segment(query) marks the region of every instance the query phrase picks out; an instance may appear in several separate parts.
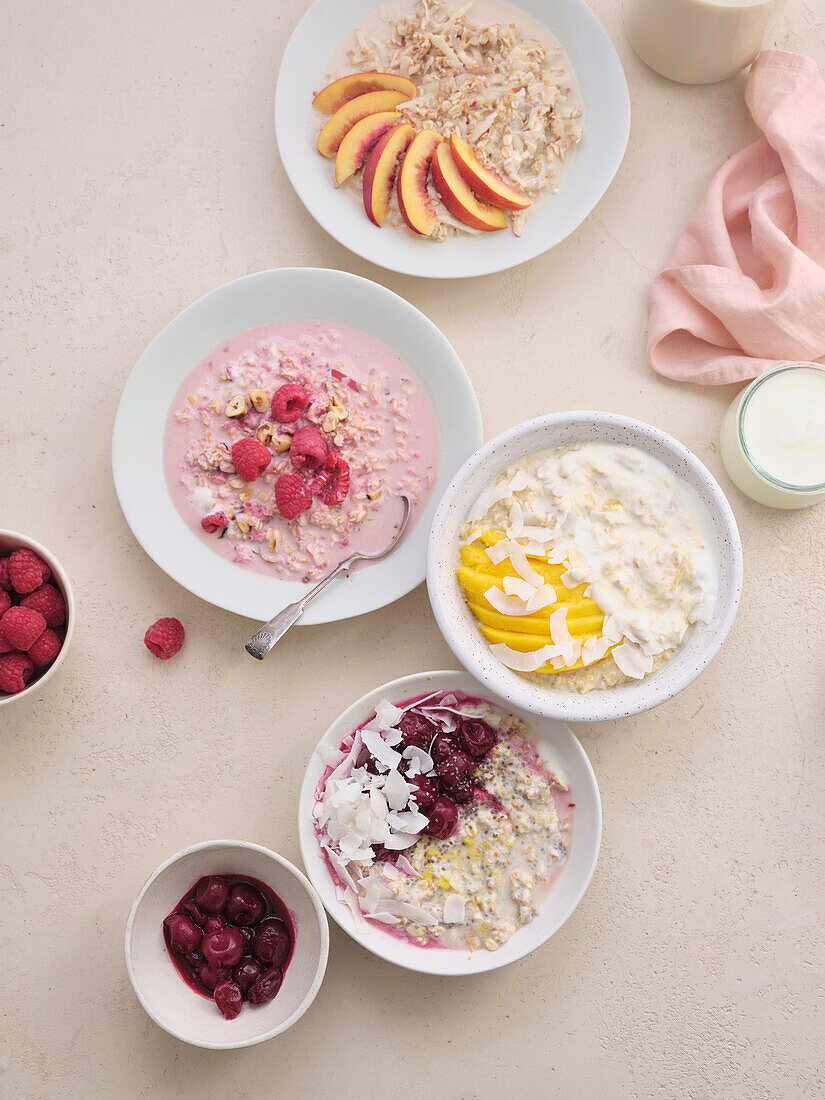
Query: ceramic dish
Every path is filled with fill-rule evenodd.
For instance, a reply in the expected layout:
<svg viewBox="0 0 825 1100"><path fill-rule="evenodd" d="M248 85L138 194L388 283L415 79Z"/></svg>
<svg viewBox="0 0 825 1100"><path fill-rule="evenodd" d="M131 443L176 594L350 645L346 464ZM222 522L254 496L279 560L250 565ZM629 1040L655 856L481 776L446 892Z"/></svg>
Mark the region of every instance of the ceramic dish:
<svg viewBox="0 0 825 1100"><path fill-rule="evenodd" d="M295 190L313 217L329 234L352 251L380 266L406 274L434 278L456 278L487 274L513 267L552 248L576 229L598 203L620 166L629 136L630 104L625 77L617 53L604 29L583 0L519 0L514 6L546 27L562 45L578 87L583 110L584 135L556 195L549 196L531 211L521 238L507 231L476 236L458 236L440 243L386 226L381 230L365 218L363 207L332 185L330 163L316 153L319 117L312 107L313 95L325 84L326 66L339 46L363 20L381 6L376 0L316 0L293 32L282 59L276 90L275 128L281 160Z"/></svg>
<svg viewBox="0 0 825 1100"><path fill-rule="evenodd" d="M218 1050L233 1049L255 1045L286 1031L307 1011L321 986L327 962L329 933L326 916L316 894L303 874L283 857L265 847L239 841L220 840L192 845L173 856L154 871L135 901L126 925L125 944L126 969L137 996L149 1016L170 1034L192 1045ZM165 917L194 882L205 875L230 873L248 876L266 884L279 896L289 911L296 931L294 952L277 996L266 1004L250 1006L235 1019L227 1022L211 1000L193 991L179 976L167 952L161 925Z"/></svg>
<svg viewBox="0 0 825 1100"><path fill-rule="evenodd" d="M312 817L316 787L326 768L319 755L314 751L306 770L300 794L298 826L302 857L309 876L330 915L355 940L377 956L408 969L440 975L467 975L495 969L515 961L545 943L567 920L581 900L592 877L598 855L601 835L601 804L595 776L584 750L566 725L512 708L508 708L523 720L547 763L566 777L571 792L575 792L575 822L569 855L556 885L533 921L523 926L498 951L480 950L471 953L439 947L422 947L387 932L357 916L337 898L332 878L320 848ZM489 690L465 672L441 671L410 675L378 687L347 708L325 733L320 743L337 749L344 737L368 718L382 699L398 702L438 690L457 689L498 702Z"/></svg>
<svg viewBox="0 0 825 1100"><path fill-rule="evenodd" d="M392 555L339 581L307 608L302 624L328 622L369 612L403 596L423 580L427 533L437 501L455 472L481 442L480 411L469 380L452 346L434 325L406 301L378 284L340 271L313 269L283 269L252 274L216 289L183 311L155 338L138 361L125 386L115 422L112 456L115 487L126 519L143 548L166 573L196 595L217 606L256 619L266 618L307 591L305 585L250 571L218 555L187 527L170 498L164 471L162 447L167 414L180 383L202 358L228 337L266 323L300 319L318 319L352 327L377 338L399 355L417 375L436 411L441 439L438 478L426 509Z"/></svg>
<svg viewBox="0 0 825 1100"><path fill-rule="evenodd" d="M517 425L486 443L461 469L439 503L429 538L427 570L429 596L439 626L454 654L493 691L512 705L549 717L584 722L623 718L650 709L677 695L703 671L718 652L734 621L740 597L743 573L742 548L735 519L724 493L704 465L687 449L667 434L645 423L611 413L578 411L548 414ZM455 572L459 553L459 533L473 502L516 460L550 448L590 441L630 444L659 459L696 491L708 511L713 528L719 575L718 594L709 624L695 624L673 656L643 680L581 694L538 686L502 665L490 652L459 587Z"/></svg>
<svg viewBox="0 0 825 1100"><path fill-rule="evenodd" d="M24 535L10 530L0 529L0 557L19 547L27 547L36 553L51 569L52 576L49 583L57 587L63 596L66 606L65 633L61 648L53 662L41 673L31 680L23 690L13 694L0 693L0 707L31 696L46 684L54 675L62 664L67 654L73 638L75 622L75 601L72 586L66 571L58 560L48 549L38 542Z"/></svg>

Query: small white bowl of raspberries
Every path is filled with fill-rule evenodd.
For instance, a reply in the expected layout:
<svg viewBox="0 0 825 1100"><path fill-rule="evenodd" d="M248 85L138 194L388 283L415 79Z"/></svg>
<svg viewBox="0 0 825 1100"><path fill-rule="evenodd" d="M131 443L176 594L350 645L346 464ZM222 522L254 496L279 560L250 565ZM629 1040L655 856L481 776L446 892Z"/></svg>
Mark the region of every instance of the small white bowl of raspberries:
<svg viewBox="0 0 825 1100"><path fill-rule="evenodd" d="M69 578L59 561L43 546L27 536L0 528L0 707L30 695L54 675L64 659L73 635L75 612L74 598Z"/></svg>

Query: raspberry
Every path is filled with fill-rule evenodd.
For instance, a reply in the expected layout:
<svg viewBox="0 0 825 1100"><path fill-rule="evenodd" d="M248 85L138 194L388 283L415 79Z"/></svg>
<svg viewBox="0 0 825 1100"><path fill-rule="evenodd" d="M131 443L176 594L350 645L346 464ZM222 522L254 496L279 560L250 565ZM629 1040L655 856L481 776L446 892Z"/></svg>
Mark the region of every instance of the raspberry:
<svg viewBox="0 0 825 1100"><path fill-rule="evenodd" d="M36 667L42 668L51 664L57 656L62 646L61 640L55 632L47 627L35 642L28 650L28 655Z"/></svg>
<svg viewBox="0 0 825 1100"><path fill-rule="evenodd" d="M0 618L0 629L8 641L17 649L26 652L46 629L46 621L43 615L34 609L19 606L10 608Z"/></svg>
<svg viewBox="0 0 825 1100"><path fill-rule="evenodd" d="M66 617L66 607L64 599L60 592L53 585L46 584L20 601L20 606L30 608L41 613L46 620L47 626L53 629L63 624Z"/></svg>
<svg viewBox="0 0 825 1100"><path fill-rule="evenodd" d="M337 454L329 454L322 469L313 483L313 491L326 505L336 505L341 503L349 492L351 473L348 463Z"/></svg>
<svg viewBox="0 0 825 1100"><path fill-rule="evenodd" d="M275 498L277 507L286 520L293 520L303 511L311 506L312 497L304 481L296 474L282 474L275 484Z"/></svg>
<svg viewBox="0 0 825 1100"><path fill-rule="evenodd" d="M22 691L32 674L34 667L32 662L25 654L19 653L8 654L0 657L0 691L12 694Z"/></svg>
<svg viewBox="0 0 825 1100"><path fill-rule="evenodd" d="M0 560L0 588L7 591L11 589L11 582L9 574L9 558L4 558Z"/></svg>
<svg viewBox="0 0 825 1100"><path fill-rule="evenodd" d="M204 531L208 533L213 533L217 530L222 530L228 527L229 521L224 512L215 512L202 518L201 525Z"/></svg>
<svg viewBox="0 0 825 1100"><path fill-rule="evenodd" d="M246 437L234 443L231 449L232 458L238 475L249 482L253 482L271 462L272 454L265 446L256 439L251 437Z"/></svg>
<svg viewBox="0 0 825 1100"><path fill-rule="evenodd" d="M305 426L297 429L293 435L290 450L290 460L296 469L316 470L323 465L327 457L327 446L321 433L317 428L310 426Z"/></svg>
<svg viewBox="0 0 825 1100"><path fill-rule="evenodd" d="M0 617L11 605L11 598L6 590L0 589Z"/></svg>
<svg viewBox="0 0 825 1100"><path fill-rule="evenodd" d="M185 635L184 627L179 620L173 617L166 617L158 620L148 628L144 637L144 643L153 655L162 660L167 660L176 654L182 647Z"/></svg>
<svg viewBox="0 0 825 1100"><path fill-rule="evenodd" d="M51 572L49 568L35 552L26 547L18 547L9 557L9 576L13 589L20 594L26 594L34 591L50 578Z"/></svg>
<svg viewBox="0 0 825 1100"><path fill-rule="evenodd" d="M297 421L309 404L309 396L306 390L301 384L289 383L280 387L273 395L270 412L272 419L284 423L290 423Z"/></svg>
<svg viewBox="0 0 825 1100"><path fill-rule="evenodd" d="M0 655L10 653L16 652L16 647L11 644L6 638L4 634L0 631Z"/></svg>

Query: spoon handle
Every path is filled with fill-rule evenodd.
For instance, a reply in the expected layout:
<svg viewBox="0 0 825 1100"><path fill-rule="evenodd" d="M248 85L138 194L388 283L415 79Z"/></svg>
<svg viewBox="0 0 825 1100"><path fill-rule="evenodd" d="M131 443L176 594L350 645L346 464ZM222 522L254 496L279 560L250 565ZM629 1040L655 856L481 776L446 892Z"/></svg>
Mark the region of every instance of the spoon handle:
<svg viewBox="0 0 825 1100"><path fill-rule="evenodd" d="M260 629L245 645L245 650L258 660L262 660L274 646L302 615L306 605L333 580L348 569L361 555L355 554L342 562L299 600L285 607Z"/></svg>

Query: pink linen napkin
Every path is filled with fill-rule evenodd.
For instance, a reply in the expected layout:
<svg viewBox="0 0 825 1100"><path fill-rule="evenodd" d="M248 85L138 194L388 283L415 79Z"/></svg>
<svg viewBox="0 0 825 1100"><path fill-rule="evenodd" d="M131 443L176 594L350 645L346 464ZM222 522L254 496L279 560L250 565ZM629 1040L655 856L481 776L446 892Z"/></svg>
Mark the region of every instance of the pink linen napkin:
<svg viewBox="0 0 825 1100"><path fill-rule="evenodd" d="M676 380L716 385L754 378L781 361L825 361L825 84L813 60L802 55L772 50L762 52L751 68L745 96L749 109L764 136L731 158L715 175L699 208L682 233L668 264L651 287L648 356L653 369Z"/></svg>

